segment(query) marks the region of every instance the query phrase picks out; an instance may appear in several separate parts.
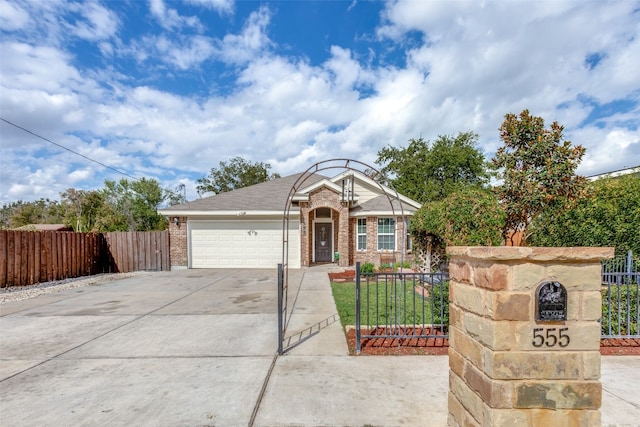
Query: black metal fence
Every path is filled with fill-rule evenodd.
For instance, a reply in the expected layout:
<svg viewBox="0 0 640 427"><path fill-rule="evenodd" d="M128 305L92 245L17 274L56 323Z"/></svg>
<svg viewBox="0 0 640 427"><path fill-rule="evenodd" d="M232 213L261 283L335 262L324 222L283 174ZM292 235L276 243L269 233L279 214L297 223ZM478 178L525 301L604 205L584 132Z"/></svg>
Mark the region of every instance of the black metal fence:
<svg viewBox="0 0 640 427"><path fill-rule="evenodd" d="M397 345L401 346L432 338L447 338L449 319L449 279L447 273L435 273L423 274L419 273L389 272L360 274L360 263L356 263L356 353L360 353L364 339L390 339L397 340Z"/></svg>
<svg viewBox="0 0 640 427"><path fill-rule="evenodd" d="M356 353L361 351L363 340L372 339L396 339L398 346L406 345L414 340L437 338L448 338L449 310L449 276L445 273L431 273L427 274L398 272L360 274L360 263L356 263ZM640 277L639 260L629 251L627 255L602 262L602 338L640 338Z"/></svg>
<svg viewBox="0 0 640 427"><path fill-rule="evenodd" d="M632 251L629 251L626 256L616 258L602 262L602 300L603 312L601 321L603 338L640 338L640 332L638 328L640 324L640 275L638 259L634 259Z"/></svg>

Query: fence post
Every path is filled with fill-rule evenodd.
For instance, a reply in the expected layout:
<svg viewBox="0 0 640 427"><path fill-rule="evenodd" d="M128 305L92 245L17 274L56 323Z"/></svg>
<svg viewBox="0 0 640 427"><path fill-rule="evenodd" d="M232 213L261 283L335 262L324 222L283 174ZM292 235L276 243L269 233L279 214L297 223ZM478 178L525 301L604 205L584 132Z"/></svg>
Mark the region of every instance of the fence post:
<svg viewBox="0 0 640 427"><path fill-rule="evenodd" d="M613 257L614 248L470 247L450 247L446 251L451 256L450 267L451 283L449 370L449 425L578 425L599 426L602 389L600 377L601 259Z"/></svg>
<svg viewBox="0 0 640 427"><path fill-rule="evenodd" d="M277 272L278 276L278 354L283 356L283 342L284 338L283 329L284 324L283 313L283 264L279 263Z"/></svg>
<svg viewBox="0 0 640 427"><path fill-rule="evenodd" d="M356 328L355 332L356 336L356 354L360 354L361 348L361 320L360 309L361 305L360 296L360 287L361 283L360 278L360 262L356 262L356 271L355 275L356 283L356 296L355 294L356 302Z"/></svg>

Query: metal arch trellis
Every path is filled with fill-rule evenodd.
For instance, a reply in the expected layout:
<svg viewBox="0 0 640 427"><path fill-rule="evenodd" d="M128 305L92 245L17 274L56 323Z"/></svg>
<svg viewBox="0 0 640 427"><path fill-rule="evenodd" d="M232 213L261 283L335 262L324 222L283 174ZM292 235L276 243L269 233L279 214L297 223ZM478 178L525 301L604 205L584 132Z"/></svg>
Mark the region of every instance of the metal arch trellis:
<svg viewBox="0 0 640 427"><path fill-rule="evenodd" d="M401 221L406 228L406 223L403 204L399 194L388 182L384 174L368 164L357 160L342 158L336 158L315 163L300 175L289 191L283 213L282 261L278 266L278 354L282 355L286 350L284 346L285 334L289 319L288 303L289 267L289 218L294 197L305 182L315 174L326 170L337 169L360 172L366 175L365 171L372 171L374 175L374 181L385 195L390 205L393 217L396 218L396 210L393 204L393 200L397 201L400 208ZM401 235L400 265L404 264L404 249L406 245L406 230ZM385 185L376 180L379 175L385 180ZM391 196L385 188L391 189L395 196ZM395 250L391 258L395 263ZM396 233L398 230L398 224L396 220Z"/></svg>

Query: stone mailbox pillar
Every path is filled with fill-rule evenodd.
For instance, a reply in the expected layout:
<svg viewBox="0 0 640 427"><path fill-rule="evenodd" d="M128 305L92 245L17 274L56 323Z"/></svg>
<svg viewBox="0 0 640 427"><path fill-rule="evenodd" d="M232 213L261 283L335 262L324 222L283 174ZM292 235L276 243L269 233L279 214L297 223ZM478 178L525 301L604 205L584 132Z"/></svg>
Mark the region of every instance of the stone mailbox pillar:
<svg viewBox="0 0 640 427"><path fill-rule="evenodd" d="M601 268L600 260L614 256L614 248L457 247L448 247L447 252L450 256L450 323L448 421L450 426L599 426L601 398L600 367Z"/></svg>

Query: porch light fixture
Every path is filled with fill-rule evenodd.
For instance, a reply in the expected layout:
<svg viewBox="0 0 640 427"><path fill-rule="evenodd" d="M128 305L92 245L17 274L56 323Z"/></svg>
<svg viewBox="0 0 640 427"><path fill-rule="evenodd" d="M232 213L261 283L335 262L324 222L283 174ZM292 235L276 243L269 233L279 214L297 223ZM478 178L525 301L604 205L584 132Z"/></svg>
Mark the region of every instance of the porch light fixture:
<svg viewBox="0 0 640 427"><path fill-rule="evenodd" d="M174 224L177 226L179 226L180 222L178 217L174 217Z"/></svg>

